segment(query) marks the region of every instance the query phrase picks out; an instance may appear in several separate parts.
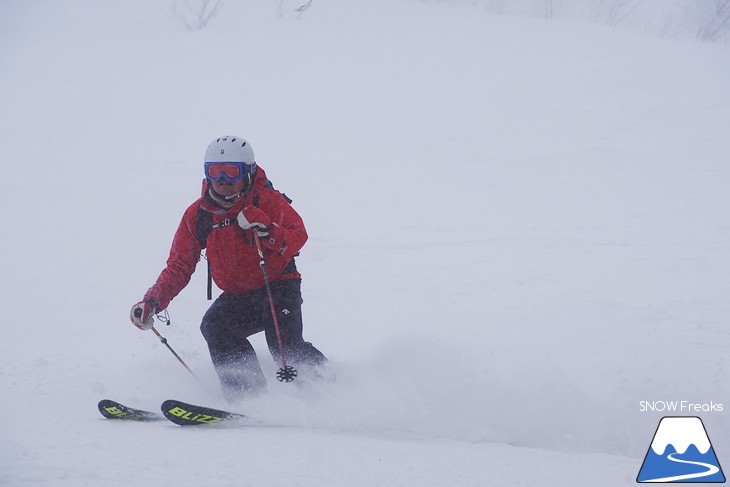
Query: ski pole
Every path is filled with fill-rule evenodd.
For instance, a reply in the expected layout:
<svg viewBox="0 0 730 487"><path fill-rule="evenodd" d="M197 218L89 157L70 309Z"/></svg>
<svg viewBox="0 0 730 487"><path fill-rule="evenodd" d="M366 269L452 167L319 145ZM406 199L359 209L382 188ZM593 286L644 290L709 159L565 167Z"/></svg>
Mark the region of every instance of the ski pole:
<svg viewBox="0 0 730 487"><path fill-rule="evenodd" d="M161 343L163 343L174 356L193 377L202 385L201 381L191 369L173 349L169 344L167 338L161 335L153 325L150 329L151 329L159 339ZM142 309L135 309L135 317L142 317Z"/></svg>
<svg viewBox="0 0 730 487"><path fill-rule="evenodd" d="M152 326L151 329L157 336L160 340L160 342L164 344L174 356L193 377L200 382L200 380L190 368L182 359L173 349L169 344L167 339L158 332L154 326Z"/></svg>
<svg viewBox="0 0 730 487"><path fill-rule="evenodd" d="M266 269L266 265L258 234L255 227L252 232L257 250L260 260L260 266L262 270L269 301L272 316L280 350L283 367L277 371L277 379L282 382L290 382L294 380L297 375L297 370L291 366L287 366L285 355L284 348L277 317L273 297L270 286Z"/></svg>

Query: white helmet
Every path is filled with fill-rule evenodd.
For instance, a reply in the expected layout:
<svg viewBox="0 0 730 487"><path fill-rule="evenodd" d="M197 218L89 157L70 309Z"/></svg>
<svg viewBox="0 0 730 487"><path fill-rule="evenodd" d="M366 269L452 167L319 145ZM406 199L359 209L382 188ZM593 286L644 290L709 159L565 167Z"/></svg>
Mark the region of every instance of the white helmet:
<svg viewBox="0 0 730 487"><path fill-rule="evenodd" d="M254 153L249 143L244 139L240 137L230 136L225 136L214 140L210 143L206 151L204 162L211 163L209 162L219 163L228 162L243 163L248 165L255 166L255 162Z"/></svg>
<svg viewBox="0 0 730 487"><path fill-rule="evenodd" d="M252 148L245 139L233 136L225 136L212 141L206 150L204 162L204 172L208 181L218 181L221 177L231 181L244 177L245 183L243 189L238 195L224 197L216 194L211 186L210 190L221 199L228 201L238 198L251 188L256 172L256 165ZM232 173L227 173L225 169L219 173L214 173L215 177L209 176L211 170L221 164L225 166L226 163L239 168L229 168Z"/></svg>

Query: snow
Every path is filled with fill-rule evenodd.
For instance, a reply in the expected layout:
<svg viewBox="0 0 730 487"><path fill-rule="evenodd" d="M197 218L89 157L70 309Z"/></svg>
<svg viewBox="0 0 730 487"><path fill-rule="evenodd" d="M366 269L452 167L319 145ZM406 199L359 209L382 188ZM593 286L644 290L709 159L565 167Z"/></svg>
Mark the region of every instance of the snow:
<svg viewBox="0 0 730 487"><path fill-rule="evenodd" d="M730 106L728 46L664 40L592 24L497 16L464 3L372 0L365 2L316 0L306 12L296 13L297 2L227 2L205 30L189 31L172 15L169 1L32 1L0 6L0 151L5 212L2 295L5 324L0 349L0 386L3 396L0 454L0 485L274 486L279 485L617 485L633 483L662 412L641 412L640 401L680 400L728 405L728 293ZM319 384L279 384L260 336L253 342L271 380L269 394L231 407L222 400L198 325L206 308L204 268L169 307L173 325L158 328L206 385L201 388L151 333L140 332L128 322L128 312L161 271L182 212L199 193L202 156L209 141L226 133L247 137L275 186L290 195L311 235L297 264L304 275L305 336L331 358L336 380ZM126 424L102 419L95 406L104 396L154 411L165 398L241 410L267 427L186 429L170 424ZM721 463L730 450L730 427L724 411L701 414Z"/></svg>

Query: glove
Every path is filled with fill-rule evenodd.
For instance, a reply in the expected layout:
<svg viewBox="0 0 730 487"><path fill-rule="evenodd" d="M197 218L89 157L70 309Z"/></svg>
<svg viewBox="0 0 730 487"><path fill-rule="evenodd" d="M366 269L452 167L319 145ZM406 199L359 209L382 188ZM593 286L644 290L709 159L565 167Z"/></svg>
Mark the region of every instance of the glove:
<svg viewBox="0 0 730 487"><path fill-rule="evenodd" d="M255 228L259 237L264 237L268 235L272 225L270 219L260 208L253 206L248 206L238 213L237 218L239 226L245 230Z"/></svg>
<svg viewBox="0 0 730 487"><path fill-rule="evenodd" d="M142 330L149 330L154 324L153 316L157 311L157 306L155 301L141 301L133 306L130 312L130 318L133 324Z"/></svg>

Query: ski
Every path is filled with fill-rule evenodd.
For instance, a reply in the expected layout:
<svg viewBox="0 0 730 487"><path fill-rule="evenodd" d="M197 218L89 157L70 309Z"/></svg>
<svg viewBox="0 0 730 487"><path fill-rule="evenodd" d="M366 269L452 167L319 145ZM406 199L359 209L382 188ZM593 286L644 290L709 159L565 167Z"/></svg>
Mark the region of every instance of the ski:
<svg viewBox="0 0 730 487"><path fill-rule="evenodd" d="M227 422L233 420L238 420L246 418L244 415L202 406L198 406L175 400L167 400L162 403L161 407L164 417L172 422L181 426L186 426L210 424Z"/></svg>
<svg viewBox="0 0 730 487"><path fill-rule="evenodd" d="M164 419L161 415L157 413L129 407L115 401L108 399L103 399L98 404L98 409L103 416L108 419L114 419L138 421L159 421Z"/></svg>

